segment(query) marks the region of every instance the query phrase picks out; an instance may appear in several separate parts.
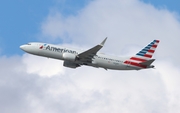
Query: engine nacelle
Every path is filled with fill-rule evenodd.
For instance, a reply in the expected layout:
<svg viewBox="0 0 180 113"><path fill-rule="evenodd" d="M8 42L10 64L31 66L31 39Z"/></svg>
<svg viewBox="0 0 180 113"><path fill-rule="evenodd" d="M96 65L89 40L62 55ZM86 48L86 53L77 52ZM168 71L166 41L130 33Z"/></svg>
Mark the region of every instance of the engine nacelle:
<svg viewBox="0 0 180 113"><path fill-rule="evenodd" d="M81 66L77 64L69 61L64 61L63 66L71 68L75 68Z"/></svg>
<svg viewBox="0 0 180 113"><path fill-rule="evenodd" d="M63 53L63 59L67 61L71 61L71 62L75 61L76 57L77 56L71 53Z"/></svg>

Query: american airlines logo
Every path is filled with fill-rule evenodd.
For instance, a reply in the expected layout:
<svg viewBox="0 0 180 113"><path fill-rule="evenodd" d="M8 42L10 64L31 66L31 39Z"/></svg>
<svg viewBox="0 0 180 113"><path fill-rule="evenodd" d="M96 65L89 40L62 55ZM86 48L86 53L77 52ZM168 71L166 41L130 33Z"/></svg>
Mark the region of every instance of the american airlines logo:
<svg viewBox="0 0 180 113"><path fill-rule="evenodd" d="M56 52L65 53L66 52L74 54L79 54L77 52L72 50L59 48L55 47L45 44L39 47L41 48L39 49L43 49Z"/></svg>
<svg viewBox="0 0 180 113"><path fill-rule="evenodd" d="M40 45L40 49L42 49L48 44L45 44L41 46Z"/></svg>

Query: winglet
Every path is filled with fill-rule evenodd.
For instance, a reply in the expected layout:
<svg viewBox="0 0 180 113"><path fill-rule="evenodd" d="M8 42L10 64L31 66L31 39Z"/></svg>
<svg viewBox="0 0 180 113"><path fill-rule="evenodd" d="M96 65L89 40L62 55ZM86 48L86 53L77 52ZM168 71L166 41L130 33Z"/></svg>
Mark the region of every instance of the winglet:
<svg viewBox="0 0 180 113"><path fill-rule="evenodd" d="M107 36L101 43L100 45L103 46L105 43L107 39Z"/></svg>

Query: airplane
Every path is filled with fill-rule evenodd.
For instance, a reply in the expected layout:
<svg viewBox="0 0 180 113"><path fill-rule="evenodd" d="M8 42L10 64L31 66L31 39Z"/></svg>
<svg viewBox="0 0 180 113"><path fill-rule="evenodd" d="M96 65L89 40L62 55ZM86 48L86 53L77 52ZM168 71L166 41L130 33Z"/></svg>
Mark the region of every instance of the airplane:
<svg viewBox="0 0 180 113"><path fill-rule="evenodd" d="M107 39L106 37L101 43L85 51L69 48L57 45L49 44L45 43L33 42L25 44L20 46L21 49L26 52L31 54L41 56L55 59L62 60L64 61L63 66L70 68L76 68L84 65L99 68L103 68L107 70L109 69L116 70L137 70L153 68L156 66L152 65L151 65L155 60L156 59L152 59L152 57L160 41L158 40L154 40L140 51L137 54L130 57L120 57L112 56L100 53L99 52L99 51L104 45Z"/></svg>

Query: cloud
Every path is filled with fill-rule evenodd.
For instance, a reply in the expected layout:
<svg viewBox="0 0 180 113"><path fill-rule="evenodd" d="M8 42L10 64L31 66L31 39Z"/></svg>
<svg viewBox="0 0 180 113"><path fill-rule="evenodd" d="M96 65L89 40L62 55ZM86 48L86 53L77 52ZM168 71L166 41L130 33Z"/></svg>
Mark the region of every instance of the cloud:
<svg viewBox="0 0 180 113"><path fill-rule="evenodd" d="M110 52L113 53L119 54L122 48L127 46L127 44L136 44L144 46L151 41L155 39L161 39L160 47L158 48L159 52L156 55L167 58L170 53L175 60L176 58L176 62L180 63L178 56L179 53L174 54L174 50L179 46L177 41L180 36L180 26L179 22L177 18L177 14L171 12L166 9L157 9L153 6L149 4L146 4L140 1L134 0L130 0L126 1L122 0L115 0L111 1L105 0L97 0L90 3L76 15L70 15L67 17L63 17L60 12L57 11L53 13L50 13L46 20L42 23L42 27L41 27L43 35L52 39L61 39L65 42L69 42L79 44L87 44L91 46L100 42L103 38L108 37L108 41L106 44L106 48L109 48ZM117 48L117 47L121 49L118 52L115 48ZM166 47L170 44L173 44L173 46Z"/></svg>
<svg viewBox="0 0 180 113"><path fill-rule="evenodd" d="M44 58L36 56L36 57L34 56L25 54L23 57L23 62L25 66L26 64L26 72L30 74L37 74L41 76L50 76L48 77L58 74L62 74L64 73L63 64L63 63L53 59ZM33 62L37 62L36 64Z"/></svg>
<svg viewBox="0 0 180 113"><path fill-rule="evenodd" d="M179 77L180 73L179 62L179 53L175 51L178 47L179 33L179 22L176 18L175 14L165 9L157 9L151 5L135 0L115 0L111 1L105 0L97 0L89 3L85 8L81 9L77 15L70 15L64 18L60 11L51 12L42 24L42 35L50 40L60 39L64 42L73 45L80 45L87 46L84 48L91 47L100 42L104 37L109 36L108 40L102 51L112 54L132 55L152 40L157 38L161 40L160 44L154 57L158 59L153 63L156 65L156 69L136 71L119 71L99 69L84 66L76 69L70 69L62 66L62 61L33 56L25 53L23 56L14 56L10 57L2 56L0 58L0 71L0 112L3 113L15 112L40 113L93 113L98 113L100 112L107 113L111 112L116 113L122 112L131 113L137 113L141 112L152 113L152 112L165 113L180 112L179 84L180 85Z"/></svg>
<svg viewBox="0 0 180 113"><path fill-rule="evenodd" d="M166 61L160 61L162 62L158 63L158 70L160 74L162 77L162 81L163 81L165 86L168 93L166 94L168 99L168 102L169 112L175 112L180 111L179 104L180 106L180 102L179 101L180 99L179 94L180 96L180 91L179 91L177 86L179 86L180 84L179 79L180 81L180 72L179 67L175 66L170 62Z"/></svg>
<svg viewBox="0 0 180 113"><path fill-rule="evenodd" d="M179 111L178 107L179 103L174 100L178 98L179 91L177 91L178 82L179 68L178 64L180 63L179 56L180 54L174 51L178 48L178 42L180 34L180 25L177 17L177 13L171 12L166 9L158 9L150 4L146 4L140 1L134 0L115 0L111 1L105 0L98 0L90 3L76 15L70 15L66 17L62 17L61 12L50 13L46 20L42 25L42 34L50 38L59 39L63 40L65 42L69 42L82 45L87 44L89 47L100 42L104 37L109 37L105 47L103 49L108 53L112 54L133 55L138 51L150 41L156 39L160 39L161 41L156 53L154 57L158 59L158 60L162 59L162 62L157 62L154 64L158 65L156 71L152 71L132 72L125 73L121 71L122 76L115 72L107 73L104 75L110 75L114 78L103 80L107 82L108 85L104 84L101 86L99 88L109 92L110 102L113 108L109 108L111 109L123 112L175 112ZM82 79L76 83L83 83L83 81L87 81L84 84L88 85L88 81ZM98 81L93 88L94 89L98 88ZM117 85L123 92L117 90L116 87ZM120 75L121 79L126 80L125 82L119 79L118 79ZM173 58L167 62L166 60L167 58ZM99 110L95 108L93 112L97 111ZM98 76L102 74L96 72ZM171 72L175 76L171 77ZM104 107L107 111L109 107ZM89 83L91 87L94 85ZM114 48L119 48L118 51ZM94 78L92 73L91 77ZM174 110L172 107L175 105ZM103 110L99 105L98 107ZM102 87L105 85L106 88ZM93 79L92 81L97 81ZM121 106L121 109L118 108ZM103 76L102 78L107 76ZM118 83L116 79L119 81ZM135 106L134 108L131 106ZM178 93L175 95L173 94ZM171 80L172 84L170 82Z"/></svg>
<svg viewBox="0 0 180 113"><path fill-rule="evenodd" d="M40 59L34 56L28 55L25 57L10 57L12 58L2 57L0 59L0 64L7 64L0 68L1 73L0 80L0 92L1 90L0 98L1 102L0 107L0 112L4 112L7 113L13 111L20 113L26 111L30 113L36 112L39 113L49 113L64 112L62 113L76 112L80 113L87 112L96 112L94 113L103 112L129 112L127 113L136 112L164 112L175 112L179 111L179 93L180 93L178 89L179 85L179 68L175 68L174 65L168 62L161 61L157 62L157 69L153 70L131 71L106 71L103 69L99 69L88 67L82 67L75 70L66 68L63 68L63 73L59 72L52 76L46 75L41 76L39 72L43 71L44 71L44 68L40 69L37 73L29 73L25 68L30 68L26 60L32 61L30 66L35 66L39 63L34 61L34 59ZM48 59L44 60L44 64L49 63ZM55 66L50 64L53 68ZM56 72L56 68L54 71Z"/></svg>

